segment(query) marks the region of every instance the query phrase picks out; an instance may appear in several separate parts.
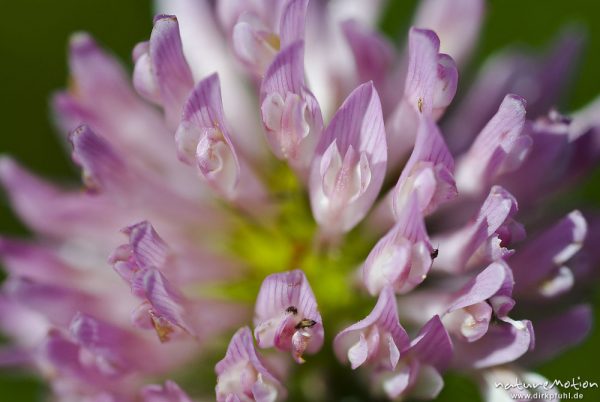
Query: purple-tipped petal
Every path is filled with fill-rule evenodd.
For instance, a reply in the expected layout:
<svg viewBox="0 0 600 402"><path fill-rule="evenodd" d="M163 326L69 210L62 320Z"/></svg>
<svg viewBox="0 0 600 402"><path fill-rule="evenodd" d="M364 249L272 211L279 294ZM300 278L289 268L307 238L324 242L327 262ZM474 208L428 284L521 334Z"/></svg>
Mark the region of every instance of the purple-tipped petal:
<svg viewBox="0 0 600 402"><path fill-rule="evenodd" d="M393 371L401 356L402 351L408 347L409 343L408 335L399 322L395 298L393 289L388 286L381 291L377 303L370 314L365 318L340 332L334 340L334 347L337 357L343 362L349 360L353 370L367 362L377 367Z"/></svg>
<svg viewBox="0 0 600 402"><path fill-rule="evenodd" d="M436 261L436 268L451 272L465 271L492 261L512 255L514 251L507 248L512 242L520 240L524 237L524 231L521 225L512 219L518 209L517 203L514 197L500 186L494 186L474 219L463 228L449 235L442 236L437 239L432 239L433 243L438 243L441 251Z"/></svg>
<svg viewBox="0 0 600 402"><path fill-rule="evenodd" d="M431 117L421 117L415 147L401 174L392 194L393 200L392 204L394 212L397 218L405 206L410 195L413 191L418 194L419 208L424 214L429 214L435 211L439 205L452 199L457 195L456 185L453 178L454 166L454 160L445 143L439 129Z"/></svg>
<svg viewBox="0 0 600 402"><path fill-rule="evenodd" d="M82 173L83 181L88 189L92 191L103 191L117 193L121 193L129 189L132 179L128 173L125 163L121 158L106 141L92 131L88 126L82 125L72 132L69 138L73 148L72 156L74 160L82 169Z"/></svg>
<svg viewBox="0 0 600 402"><path fill-rule="evenodd" d="M347 232L364 217L373 203L382 185L386 169L387 151L380 100L371 82L362 85L353 91L342 105L321 137L312 164L310 180L310 194L312 211L315 218L325 232L335 234Z"/></svg>
<svg viewBox="0 0 600 402"><path fill-rule="evenodd" d="M427 234L422 214L419 210L417 196L413 194L402 211L395 225L375 246L367 258L362 268L363 281L369 292L373 295L377 294L386 286L391 285L398 293L405 293L410 291L424 280L432 264L431 254L433 250Z"/></svg>
<svg viewBox="0 0 600 402"><path fill-rule="evenodd" d="M216 73L204 79L197 84L187 101L184 108L180 125L175 136L177 144L179 158L184 162L191 165L195 164L195 155L198 143L205 131L209 129L217 129L223 133L224 141L230 144L228 129L225 120L222 102L219 77Z"/></svg>
<svg viewBox="0 0 600 402"><path fill-rule="evenodd" d="M216 396L218 402L228 402L245 400L268 401L274 401L284 399L286 393L279 381L269 372L255 350L251 330L247 327L243 327L234 334L229 345L225 357L214 366L217 375Z"/></svg>
<svg viewBox="0 0 600 402"><path fill-rule="evenodd" d="M169 340L177 328L191 335L195 334L185 319L187 301L175 286L170 283L159 268L163 268L169 256L169 248L147 221L144 221L121 230L129 239L129 243L118 247L112 254L109 259L115 270L129 285L133 295L144 301L132 312L132 321L135 326L145 329L154 329L162 343Z"/></svg>
<svg viewBox="0 0 600 402"><path fill-rule="evenodd" d="M414 28L411 28L409 35L409 63L405 87L405 96L408 102L417 112L422 113L429 114L433 113L434 106L433 102L438 73L438 55L440 43L438 37L433 31Z"/></svg>
<svg viewBox="0 0 600 402"><path fill-rule="evenodd" d="M449 56L439 53L439 39L433 31L415 28L411 28L409 35L409 57L403 97L386 123L388 130L388 136L390 161L402 160L405 154L413 147L418 128L421 115L435 119L440 118L455 95L457 86L458 76L454 62ZM396 167L396 162L390 167Z"/></svg>
<svg viewBox="0 0 600 402"><path fill-rule="evenodd" d="M460 65L464 64L475 44L483 19L485 4L483 0L427 0L420 3L414 23L415 27L431 29L439 35L441 42L441 49L444 53L448 53Z"/></svg>
<svg viewBox="0 0 600 402"><path fill-rule="evenodd" d="M220 84L218 74L213 74L198 83L184 106L183 115L175 136L180 159L186 163L197 166L201 175L212 188L223 197L231 201L238 200L242 198L260 198L262 194L262 186L252 172L250 167L237 153L226 123L222 104Z"/></svg>
<svg viewBox="0 0 600 402"><path fill-rule="evenodd" d="M456 295L450 306L448 307L448 311L453 311L462 308L490 299L501 291L506 291L504 286L507 282L511 284L514 282L510 268L502 261L498 261L491 264L463 287Z"/></svg>
<svg viewBox="0 0 600 402"><path fill-rule="evenodd" d="M487 189L491 183L501 175L516 170L523 162L527 156L533 140L524 133L525 115L525 107L526 103L524 99L515 95L506 95L496 114L482 130L469 150L461 159L457 165L456 179L459 191L464 193L479 194Z"/></svg>
<svg viewBox="0 0 600 402"><path fill-rule="evenodd" d="M263 348L272 347L289 351L298 363L304 362L302 355L305 351L311 354L318 352L323 344L324 338L323 325L314 294L303 272L298 270L270 275L264 280L256 300L254 323L255 327L254 333L259 347Z"/></svg>
<svg viewBox="0 0 600 402"><path fill-rule="evenodd" d="M170 380L166 380L164 386L153 384L144 386L141 391L142 402L192 402L192 400L176 383Z"/></svg>
<svg viewBox="0 0 600 402"><path fill-rule="evenodd" d="M161 342L169 341L176 327L190 334L194 333L185 320L185 312L183 296L177 291L157 269L150 268L141 270L135 273L132 278L132 290L136 295L144 297L147 301L149 308L146 310L147 318L152 324Z"/></svg>
<svg viewBox="0 0 600 402"><path fill-rule="evenodd" d="M121 231L129 237L129 244L132 250L135 261L138 267L142 268L151 267L163 267L165 264L169 255L169 249L167 245L158 234L152 225L147 221L143 221L125 228Z"/></svg>
<svg viewBox="0 0 600 402"><path fill-rule="evenodd" d="M319 105L310 91L305 87L304 78L304 46L302 41L298 41L283 49L276 57L269 67L261 84L260 94L262 118L270 147L278 158L286 159L303 177L307 175L317 142L323 128L323 121Z"/></svg>
<svg viewBox="0 0 600 402"><path fill-rule="evenodd" d="M555 297L569 290L573 284L573 274L566 264L582 247L587 234L587 223L582 214L577 210L570 213L556 224L525 244L510 260L515 276L515 292L526 298L550 298Z"/></svg>
<svg viewBox="0 0 600 402"><path fill-rule="evenodd" d="M165 110L167 120L170 125L176 125L184 103L194 84L192 74L184 56L177 17L167 15L159 15L155 20L150 40L147 46L138 47L134 55L137 59L134 74L134 83L139 93L153 101L159 100ZM147 47L145 53L143 47Z"/></svg>
<svg viewBox="0 0 600 402"><path fill-rule="evenodd" d="M457 292L450 304L443 318L446 328L461 341L474 342L481 338L487 333L494 313L501 318L505 318L508 312L514 304L511 295L512 286L514 282L510 268L504 263L499 261L493 263L465 285L462 289Z"/></svg>
<svg viewBox="0 0 600 402"><path fill-rule="evenodd" d="M152 268L165 268L166 263L170 255L170 251L168 246L160 237L148 221L142 221L142 222L129 226L120 231L130 239L128 243L117 247L108 260L115 270L127 283L131 284L135 273L143 269Z"/></svg>

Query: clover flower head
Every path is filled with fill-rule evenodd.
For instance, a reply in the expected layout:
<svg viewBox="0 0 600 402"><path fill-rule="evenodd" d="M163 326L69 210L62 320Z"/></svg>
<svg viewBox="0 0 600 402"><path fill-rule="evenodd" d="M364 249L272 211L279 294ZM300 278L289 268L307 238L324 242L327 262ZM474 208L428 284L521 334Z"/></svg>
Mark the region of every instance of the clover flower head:
<svg viewBox="0 0 600 402"><path fill-rule="evenodd" d="M82 190L57 186L29 172L9 157L0 158L0 181L16 213L35 235L29 240L0 237L0 258L8 274L0 289L0 328L12 341L0 349L0 364L24 365L48 382L54 400L97 402L189 402L215 399L220 402L280 402L289 396L306 401L338 400L356 391L356 398L436 398L442 390L446 371L458 372L478 382L487 400L511 400L520 396L494 386L499 380L542 381L531 367L582 341L590 330L592 311L579 295L598 276L600 220L594 211L564 210L555 196L571 189L600 159L599 102L565 116L554 108L580 40L568 32L547 56L503 52L486 62L469 87L458 81L479 35L485 8L484 0L422 0L405 42L393 42L375 29L386 2L359 0L171 0L159 1L150 38L134 47L131 73L84 32L73 35L69 47L70 87L52 97L53 111L82 175Z"/></svg>

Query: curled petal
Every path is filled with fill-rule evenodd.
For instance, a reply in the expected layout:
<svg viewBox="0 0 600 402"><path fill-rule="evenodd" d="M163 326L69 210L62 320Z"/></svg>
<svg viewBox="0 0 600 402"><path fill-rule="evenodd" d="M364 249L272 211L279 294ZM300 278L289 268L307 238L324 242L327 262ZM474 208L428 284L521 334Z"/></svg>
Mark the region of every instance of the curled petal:
<svg viewBox="0 0 600 402"><path fill-rule="evenodd" d="M179 157L183 162L193 165L195 161L194 157L202 131L210 128L222 132L228 143L230 144L228 127L226 125L222 103L219 76L215 73L201 81L194 89L187 101L184 108L180 125L175 136Z"/></svg>
<svg viewBox="0 0 600 402"><path fill-rule="evenodd" d="M437 67L438 55L440 43L439 39L433 31L414 28L411 28L409 35L409 64L405 87L405 96L412 107L420 113L429 114L433 112L433 108L434 90L436 86L438 72Z"/></svg>
<svg viewBox="0 0 600 402"><path fill-rule="evenodd" d="M312 164L310 180L311 205L315 218L325 231L333 234L347 232L363 218L374 201L382 185L387 161L387 152L380 101L372 83L362 85L353 91L338 111L321 137Z"/></svg>
<svg viewBox="0 0 600 402"><path fill-rule="evenodd" d="M511 270L503 261L498 261L491 264L469 282L456 294L455 298L449 306L448 311L452 311L472 305L490 299L494 296L502 292L505 296L510 294L511 289L506 289L507 285L511 288L514 282Z"/></svg>
<svg viewBox="0 0 600 402"><path fill-rule="evenodd" d="M253 173L249 165L238 155L229 133L223 110L219 78L216 73L199 82L194 89L184 107L183 115L175 136L180 159L186 163L197 166L202 176L211 187L225 198L231 201L243 198L261 198L263 194L262 186Z"/></svg>
<svg viewBox="0 0 600 402"><path fill-rule="evenodd" d="M401 174L392 194L394 212L397 218L406 204L408 198L413 191L417 192L420 210L426 214L434 212L439 205L452 199L457 195L456 185L453 178L454 160L448 149L436 124L430 117L424 117L420 120L415 147Z"/></svg>
<svg viewBox="0 0 600 402"><path fill-rule="evenodd" d="M439 241L441 253L436 261L436 268L452 272L464 271L489 262L512 255L514 251L507 248L510 243L522 239L524 235L524 231L521 225L512 220L518 209L516 199L504 189L499 186L493 186L477 215L469 224L454 233L433 240L434 243Z"/></svg>
<svg viewBox="0 0 600 402"><path fill-rule="evenodd" d="M449 312L444 317L444 324L449 331L463 341L469 342L473 342L484 336L488 330L492 316L492 307L487 302L483 301Z"/></svg>
<svg viewBox="0 0 600 402"><path fill-rule="evenodd" d="M322 347L324 336L322 320L317 308L315 297L303 272L298 270L285 273L269 275L263 282L256 301L254 322L256 327L254 332L258 345L263 348L275 346L277 349L290 351L296 361L302 362L302 352L315 353Z"/></svg>
<svg viewBox="0 0 600 402"><path fill-rule="evenodd" d="M229 345L225 357L214 366L217 376L216 396L218 402L228 402L244 400L251 398L258 401L275 401L285 398L285 391L279 381L269 372L256 352L252 338L252 333L248 327L243 327L234 334Z"/></svg>
<svg viewBox="0 0 600 402"><path fill-rule="evenodd" d="M506 95L497 113L482 130L467 153L458 163L456 177L459 191L467 193L479 194L487 188L500 175L516 170L526 158L532 143L531 138L523 132L525 121L525 107L526 103L524 99L515 95Z"/></svg>
<svg viewBox="0 0 600 402"><path fill-rule="evenodd" d="M160 237L151 224L147 220L142 222L129 226L122 230L125 235L129 236L129 244L133 252L136 263L140 268L152 267L163 267L169 255L169 249L166 243Z"/></svg>
<svg viewBox="0 0 600 402"><path fill-rule="evenodd" d="M377 294L384 286L391 285L397 292L405 293L411 290L424 280L432 264L431 254L433 250L426 232L424 221L418 205L417 197L414 193L406 205L393 228L377 243L367 258L362 268L363 279L366 286L371 294Z"/></svg>
<svg viewBox="0 0 600 402"><path fill-rule="evenodd" d="M447 329L462 341L473 342L483 337L489 329L493 312L499 319L505 319L514 305L514 301L511 297L514 282L511 270L504 262L499 261L493 263L465 285L455 295L442 319Z"/></svg>
<svg viewBox="0 0 600 402"><path fill-rule="evenodd" d="M334 347L337 357L342 361L350 360L353 370L367 362L369 362L389 370L394 370L404 350L408 348L409 342L408 335L399 322L395 298L393 290L389 285L381 291L377 303L372 311L367 317L343 330L337 335L334 341Z"/></svg>
<svg viewBox="0 0 600 402"><path fill-rule="evenodd" d="M323 127L323 121L319 105L310 91L304 85L304 46L302 41L298 41L283 49L276 57L269 67L261 84L260 94L262 119L266 130L267 138L272 150L278 158L287 159L293 168L303 176L307 176L316 144Z"/></svg>
<svg viewBox="0 0 600 402"><path fill-rule="evenodd" d="M440 40L433 31L415 28L411 28L409 35L409 58L403 97L386 123L388 127L388 139L390 151L390 161L401 160L408 151L413 147L419 124L420 115L435 119L439 119L453 98L457 89L458 74L453 60L447 55L439 53Z"/></svg>
<svg viewBox="0 0 600 402"><path fill-rule="evenodd" d="M185 313L183 297L167 280L157 269L150 268L136 272L132 278L132 291L136 294L145 298L149 304L149 308L147 313L161 342L168 341L176 326L189 334L194 333L184 318Z"/></svg>
<svg viewBox="0 0 600 402"><path fill-rule="evenodd" d="M454 343L456 350L454 364L459 367L466 367L479 369L494 366L511 362L519 358L534 347L534 336L533 327L530 321L525 320L519 321L514 321L506 319L508 321L502 321L495 325L491 325L485 336L474 342L469 343L459 342Z"/></svg>
<svg viewBox="0 0 600 402"><path fill-rule="evenodd" d="M134 83L139 92L154 101L159 100L165 109L167 120L172 125L176 124L184 103L193 86L192 74L184 56L177 17L168 15L160 15L155 18L153 31L148 45L142 45L136 49L136 64L134 74Z"/></svg>

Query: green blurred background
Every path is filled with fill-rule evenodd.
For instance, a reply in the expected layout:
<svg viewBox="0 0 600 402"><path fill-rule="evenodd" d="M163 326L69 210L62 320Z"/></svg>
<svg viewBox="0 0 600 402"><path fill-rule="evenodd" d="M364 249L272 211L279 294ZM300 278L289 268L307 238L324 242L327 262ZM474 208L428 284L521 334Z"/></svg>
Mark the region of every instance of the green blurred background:
<svg viewBox="0 0 600 402"><path fill-rule="evenodd" d="M58 0L2 0L1 7L4 17L0 27L0 63L2 132L0 136L0 153L11 154L26 165L46 176L59 180L77 180L77 173L70 161L61 136L53 127L49 114L48 99L51 92L64 86L67 78L66 45L69 35L74 31L85 30L91 33L105 46L110 48L131 67L130 54L132 48L138 41L147 39L151 29L152 9L150 0ZM578 73L562 109L566 111L578 109L600 93L599 75L600 69L600 2L593 0L498 0L489 2L487 18L473 63L476 67L491 53L509 44L527 45L535 49L543 49L565 24L578 24L587 32L588 40ZM597 367L597 360L600 355L600 334L597 328L585 343L538 369L547 378L567 379L574 376L600 382L600 372ZM0 401L13 402L39 401L43 399L43 387L25 374L10 370L2 370L0 374ZM385 15L382 26L389 35L399 38L409 24L416 1L392 0L389 11ZM440 399L450 401L459 400L463 401L478 400L475 388L461 377L451 376ZM26 234L26 230L11 213L2 197L0 203L0 233L20 235ZM598 172L585 184L583 203L600 206L600 176ZM600 400L600 390L585 392L585 400ZM596 307L596 322L600 317L600 293L596 291L593 296ZM469 67L466 77L462 75L460 85L464 88L469 79Z"/></svg>

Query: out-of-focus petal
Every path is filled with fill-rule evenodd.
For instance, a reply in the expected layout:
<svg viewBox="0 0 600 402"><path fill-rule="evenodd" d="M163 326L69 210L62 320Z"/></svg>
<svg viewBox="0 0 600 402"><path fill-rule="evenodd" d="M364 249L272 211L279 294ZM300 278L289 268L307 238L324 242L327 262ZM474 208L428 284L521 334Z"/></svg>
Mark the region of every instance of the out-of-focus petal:
<svg viewBox="0 0 600 402"><path fill-rule="evenodd" d="M164 385L157 385L153 384L144 386L141 391L141 394L143 402L192 402L192 400L176 383L170 380L167 380Z"/></svg>
<svg viewBox="0 0 600 402"><path fill-rule="evenodd" d="M453 352L453 346L449 336L441 322L440 318L436 315L429 320L419 332L406 351L404 357L399 364L399 368L392 374L383 379L383 388L389 398L397 398L401 396L418 395L429 398L437 396L443 385L443 381L440 374L449 365Z"/></svg>
<svg viewBox="0 0 600 402"><path fill-rule="evenodd" d="M355 20L346 20L341 25L342 31L353 53L359 82L364 82L373 80L375 86L381 94L383 93L385 81L394 60L394 48L385 38L363 26Z"/></svg>
<svg viewBox="0 0 600 402"><path fill-rule="evenodd" d="M538 364L542 362L547 361L562 353L567 349L577 345L585 339L589 334L592 328L593 320L593 314L590 305L578 305L559 313L543 319L539 319L533 322L533 326L536 335L535 344L535 349L523 356L522 361L527 364Z"/></svg>
<svg viewBox="0 0 600 402"><path fill-rule="evenodd" d="M469 343L461 342L455 342L454 366L464 368L472 368L479 369L503 364L511 362L517 359L533 348L535 343L533 328L531 322L527 320L517 321L510 320L510 322L502 321L490 327L485 336L474 342Z"/></svg>
<svg viewBox="0 0 600 402"><path fill-rule="evenodd" d="M477 40L484 15L485 2L482 0L425 0L420 4L413 24L417 27L422 28L430 29L436 32L441 40L441 51L450 55L460 65L465 63Z"/></svg>
<svg viewBox="0 0 600 402"><path fill-rule="evenodd" d="M97 135L87 126L83 125L72 132L70 136L70 140L73 147L73 158L78 165L82 168L82 174L83 180L87 188L91 191L104 191L117 194L122 193L129 189L131 184L135 179L127 174L128 170L120 157L105 140Z"/></svg>
<svg viewBox="0 0 600 402"><path fill-rule="evenodd" d="M556 224L525 244L509 261L515 276L515 292L522 298L531 299L542 298L553 298L569 290L573 284L573 275L567 265L569 261L582 247L587 234L587 223L582 214L577 210L570 213Z"/></svg>

